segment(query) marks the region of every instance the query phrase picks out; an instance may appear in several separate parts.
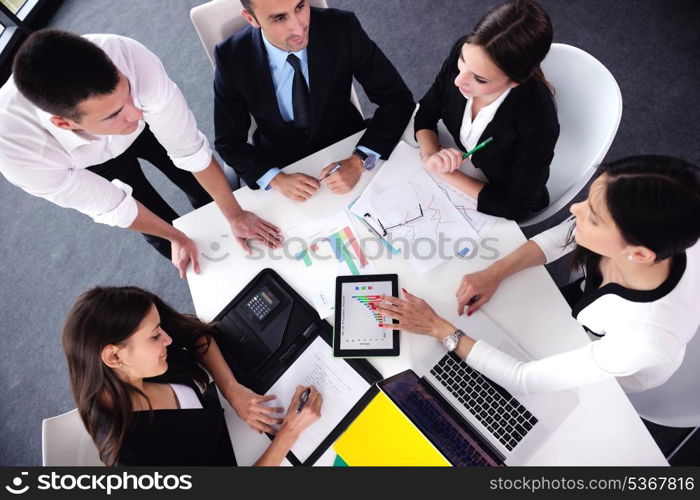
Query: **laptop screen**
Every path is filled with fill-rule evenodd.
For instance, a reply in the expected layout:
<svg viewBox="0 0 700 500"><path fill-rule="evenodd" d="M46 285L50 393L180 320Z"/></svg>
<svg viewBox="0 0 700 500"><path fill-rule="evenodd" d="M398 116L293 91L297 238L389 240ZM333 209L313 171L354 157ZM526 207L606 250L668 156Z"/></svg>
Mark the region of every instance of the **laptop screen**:
<svg viewBox="0 0 700 500"><path fill-rule="evenodd" d="M438 393L412 371L408 370L378 383L379 386L389 397L410 419L414 424L454 466L501 466L503 461L495 454L490 452L466 421L457 415Z"/></svg>

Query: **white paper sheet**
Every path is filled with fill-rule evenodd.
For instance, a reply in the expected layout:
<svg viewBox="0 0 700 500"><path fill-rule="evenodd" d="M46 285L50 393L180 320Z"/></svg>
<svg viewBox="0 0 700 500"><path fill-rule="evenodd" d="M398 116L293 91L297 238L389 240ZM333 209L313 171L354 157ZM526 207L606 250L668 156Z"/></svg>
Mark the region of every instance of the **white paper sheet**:
<svg viewBox="0 0 700 500"><path fill-rule="evenodd" d="M382 226L386 228L397 224L401 225L387 231L386 239L395 248L409 255L410 264L422 274L456 255L467 256L479 242L480 236L470 223L448 198L447 194L424 169L416 150L405 143L399 143L388 161L383 165L381 170L351 208L351 212L372 224L376 231L382 233ZM411 222L406 222L420 215L421 208L424 215Z"/></svg>
<svg viewBox="0 0 700 500"><path fill-rule="evenodd" d="M331 348L321 337L317 337L293 364L271 388L267 393L276 395L277 399L270 402L277 406L288 408L294 395L298 385L306 386L313 385L319 392L323 399L321 410L322 417L303 432L291 450L300 461L304 462L311 454L341 421L366 392L371 385L343 359L333 357Z"/></svg>
<svg viewBox="0 0 700 500"><path fill-rule="evenodd" d="M475 230L481 238L486 237L496 223L500 219L497 217L481 213L477 211L477 201L473 198L432 175L431 176L438 186L444 193L450 201L459 211Z"/></svg>

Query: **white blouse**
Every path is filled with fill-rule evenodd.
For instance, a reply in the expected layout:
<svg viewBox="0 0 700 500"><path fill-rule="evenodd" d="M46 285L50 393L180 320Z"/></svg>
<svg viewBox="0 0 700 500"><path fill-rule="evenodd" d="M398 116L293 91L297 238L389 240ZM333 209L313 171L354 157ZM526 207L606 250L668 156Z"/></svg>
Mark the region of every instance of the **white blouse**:
<svg viewBox="0 0 700 500"><path fill-rule="evenodd" d="M615 377L626 392L638 392L661 385L677 370L683 360L686 345L694 335L700 323L700 243L695 243L681 258L677 258L667 280L656 289L647 291L630 290L612 282L584 295L571 312L578 321L601 338L580 348L534 361L525 362L512 358L481 339L476 342L466 360L470 365L513 393L530 393L562 390ZM574 222L570 219L532 238L540 246L549 263L572 250L574 245L566 246L566 238Z"/></svg>
<svg viewBox="0 0 700 500"><path fill-rule="evenodd" d="M203 409L201 402L192 388L186 385L172 383L174 384L169 384L173 390L178 401L180 409Z"/></svg>
<svg viewBox="0 0 700 500"><path fill-rule="evenodd" d="M466 107L460 131L460 140L468 152L476 146L479 139L488 125L493 119L499 108L510 92L511 87L508 87L496 100L480 109L473 121L471 117L472 113L473 98L469 98Z"/></svg>

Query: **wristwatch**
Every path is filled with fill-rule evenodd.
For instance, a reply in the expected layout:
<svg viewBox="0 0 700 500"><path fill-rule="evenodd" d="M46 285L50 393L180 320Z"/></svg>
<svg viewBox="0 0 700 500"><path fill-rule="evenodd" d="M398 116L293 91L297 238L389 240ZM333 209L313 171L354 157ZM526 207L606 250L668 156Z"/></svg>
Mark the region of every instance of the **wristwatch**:
<svg viewBox="0 0 700 500"><path fill-rule="evenodd" d="M368 154L358 148L355 148L352 154L357 156L362 160L364 169L368 171L372 170L376 166L377 157L372 154Z"/></svg>
<svg viewBox="0 0 700 500"><path fill-rule="evenodd" d="M443 339L443 344L447 351L448 352L453 352L457 348L460 337L465 336L464 332L458 329L454 332Z"/></svg>

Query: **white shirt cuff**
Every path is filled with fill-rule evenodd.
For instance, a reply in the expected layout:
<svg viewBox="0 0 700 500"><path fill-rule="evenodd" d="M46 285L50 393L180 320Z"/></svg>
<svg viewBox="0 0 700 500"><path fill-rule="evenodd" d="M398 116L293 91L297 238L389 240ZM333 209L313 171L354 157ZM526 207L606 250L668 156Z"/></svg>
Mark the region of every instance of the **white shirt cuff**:
<svg viewBox="0 0 700 500"><path fill-rule="evenodd" d="M133 189L128 185L118 179L115 179L111 182L124 193L124 196L117 206L109 211L92 217L95 222L118 227L127 228L132 225L138 214L138 208L135 200L132 196Z"/></svg>

